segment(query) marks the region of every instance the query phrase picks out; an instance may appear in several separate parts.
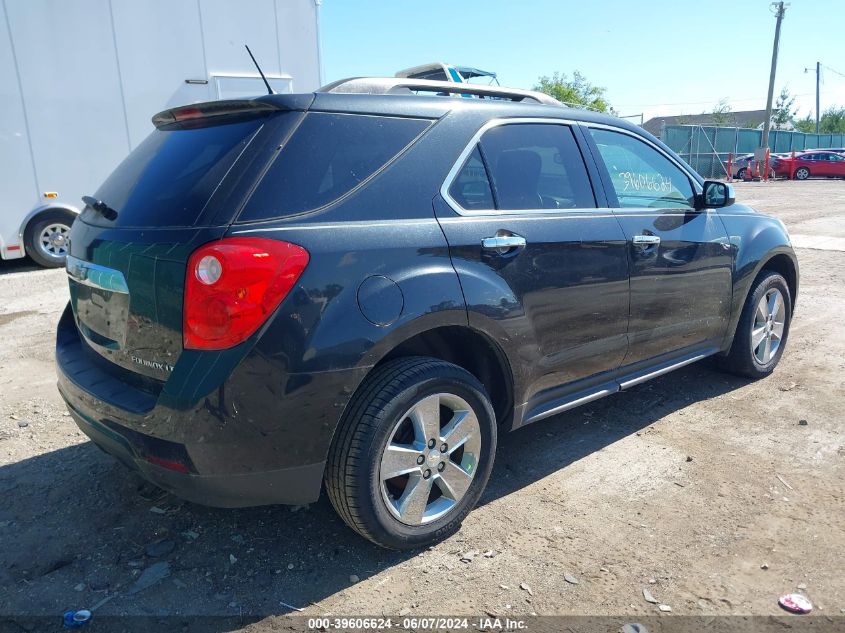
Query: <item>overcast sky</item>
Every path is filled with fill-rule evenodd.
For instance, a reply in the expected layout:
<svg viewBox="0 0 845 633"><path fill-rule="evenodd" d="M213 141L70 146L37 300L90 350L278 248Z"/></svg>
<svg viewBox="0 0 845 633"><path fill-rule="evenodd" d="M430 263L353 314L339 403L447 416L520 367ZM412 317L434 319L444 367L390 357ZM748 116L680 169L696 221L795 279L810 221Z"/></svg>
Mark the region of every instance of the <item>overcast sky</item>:
<svg viewBox="0 0 845 633"><path fill-rule="evenodd" d="M646 119L656 115L708 113L720 98L727 98L735 111L765 108L775 22L768 0L642 0L638 2L617 0L497 0L322 0L321 19L325 82L348 76L393 75L397 70L435 60L496 71L502 85L530 89L540 75L579 70L593 83L607 88L607 99L623 116L644 113ZM815 111L815 61L831 68L822 70L821 111L833 104L845 105L845 0L792 0L784 18L775 94L785 85L796 95L800 118Z"/></svg>

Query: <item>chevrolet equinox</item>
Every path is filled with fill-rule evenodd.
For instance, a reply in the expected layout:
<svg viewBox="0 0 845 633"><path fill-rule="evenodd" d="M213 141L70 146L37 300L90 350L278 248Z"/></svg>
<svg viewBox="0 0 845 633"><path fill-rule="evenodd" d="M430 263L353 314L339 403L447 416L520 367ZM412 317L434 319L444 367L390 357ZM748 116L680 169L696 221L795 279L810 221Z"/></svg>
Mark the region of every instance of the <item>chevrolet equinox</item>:
<svg viewBox="0 0 845 633"><path fill-rule="evenodd" d="M666 146L639 127L606 115L565 107L545 95L515 90L397 78L341 80L312 94L275 95L178 107L153 116L154 130L90 197L71 231L67 268L71 300L57 327L58 386L76 423L96 444L158 486L197 503L223 507L314 502L323 489L347 525L381 546L403 549L421 547L453 533L480 497L493 468L497 436L713 355L724 369L755 379L770 375L784 352L798 287L798 264L783 223L735 202L730 184L704 180Z"/></svg>

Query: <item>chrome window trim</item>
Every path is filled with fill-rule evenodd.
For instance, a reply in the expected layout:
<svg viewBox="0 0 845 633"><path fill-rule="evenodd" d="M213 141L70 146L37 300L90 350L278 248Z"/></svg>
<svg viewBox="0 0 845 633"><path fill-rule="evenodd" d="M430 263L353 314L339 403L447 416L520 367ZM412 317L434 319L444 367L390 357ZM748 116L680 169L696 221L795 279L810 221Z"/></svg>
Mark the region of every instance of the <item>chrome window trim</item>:
<svg viewBox="0 0 845 633"><path fill-rule="evenodd" d="M493 119L487 122L476 132L460 154L447 175L440 189L440 194L452 210L462 216L478 216L489 217L519 215L545 215L567 213L594 213L600 210L597 206L587 208L551 209L493 209L471 210L465 209L450 195L449 190L468 157L474 150L484 133L495 127L512 124L550 124L570 127L580 125L578 121L569 119L544 117L510 117Z"/></svg>
<svg viewBox="0 0 845 633"><path fill-rule="evenodd" d="M694 174L685 166L667 153L660 147L645 137L626 129L607 124L587 122L581 122L582 127L603 129L614 132L621 133L636 139L648 145L677 167L687 176L695 195L703 194L703 190ZM658 208L648 207L620 207L613 207L614 212L621 212L625 213L634 212L648 212L652 214L657 211L663 211L670 210L680 212L697 211L694 206L688 207L662 207Z"/></svg>
<svg viewBox="0 0 845 633"><path fill-rule="evenodd" d="M493 119L487 122L476 132L462 151L448 173L440 189L440 194L452 210L462 216L476 216L487 217L505 215L546 215L560 213L593 213L597 211L630 212L647 212L654 213L657 209L649 207L598 207L563 209L495 209L473 210L464 209L450 194L449 190L468 157L474 150L484 133L491 129L502 125L527 123L548 124L604 129L610 131L624 134L645 143L677 167L689 180L694 193L699 196L703 191L696 177L688 168L647 138L629 130L609 124L561 118L539 117L509 117ZM694 207L666 207L681 213L694 209Z"/></svg>

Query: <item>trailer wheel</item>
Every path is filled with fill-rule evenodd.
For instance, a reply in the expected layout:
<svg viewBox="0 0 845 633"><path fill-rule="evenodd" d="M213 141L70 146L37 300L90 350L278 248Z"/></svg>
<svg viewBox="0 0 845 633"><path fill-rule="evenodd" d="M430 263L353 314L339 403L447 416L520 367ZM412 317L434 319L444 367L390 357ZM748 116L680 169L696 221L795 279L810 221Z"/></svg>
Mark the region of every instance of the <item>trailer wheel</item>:
<svg viewBox="0 0 845 633"><path fill-rule="evenodd" d="M76 216L70 211L59 209L49 209L35 215L28 223L24 233L25 248L28 255L39 265L49 268L61 267L65 265L65 260L68 250L68 238L71 226Z"/></svg>

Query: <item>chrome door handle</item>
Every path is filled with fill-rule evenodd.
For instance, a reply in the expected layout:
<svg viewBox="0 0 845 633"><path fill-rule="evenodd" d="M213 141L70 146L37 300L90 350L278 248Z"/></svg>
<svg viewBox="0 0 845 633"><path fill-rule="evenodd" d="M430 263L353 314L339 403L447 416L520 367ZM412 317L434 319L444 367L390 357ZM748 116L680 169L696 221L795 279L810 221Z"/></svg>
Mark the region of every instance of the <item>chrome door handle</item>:
<svg viewBox="0 0 845 633"><path fill-rule="evenodd" d="M525 247L527 243L524 237L513 235L508 236L498 236L483 238L481 242L482 248L490 250L498 250Z"/></svg>
<svg viewBox="0 0 845 633"><path fill-rule="evenodd" d="M649 235L634 235L632 238L632 244L639 246L644 247L661 244L660 243L661 240L659 236Z"/></svg>

